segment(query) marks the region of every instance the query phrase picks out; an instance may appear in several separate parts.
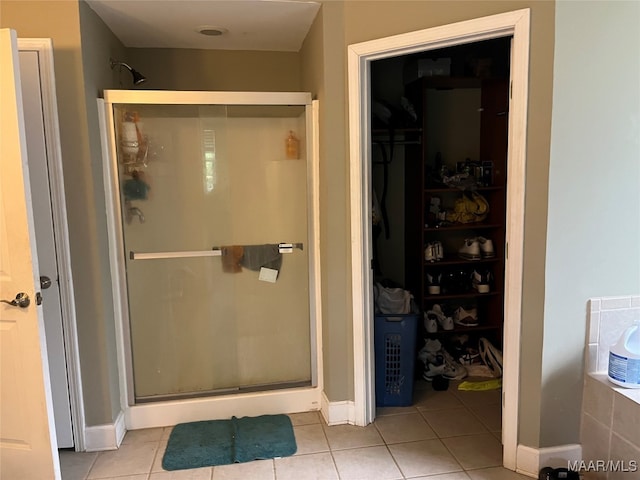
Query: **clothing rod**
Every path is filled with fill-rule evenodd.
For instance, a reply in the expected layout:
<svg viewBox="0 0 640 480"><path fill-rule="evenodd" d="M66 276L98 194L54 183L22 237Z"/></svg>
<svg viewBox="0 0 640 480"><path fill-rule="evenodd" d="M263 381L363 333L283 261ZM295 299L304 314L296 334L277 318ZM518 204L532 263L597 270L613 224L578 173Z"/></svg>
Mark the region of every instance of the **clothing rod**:
<svg viewBox="0 0 640 480"><path fill-rule="evenodd" d="M144 260L159 259L180 258L209 257L222 256L222 247L215 247L211 250L199 251L182 251L160 252L137 252L129 251L129 257L132 260ZM303 250L303 243L278 243L279 253L292 253L293 249Z"/></svg>

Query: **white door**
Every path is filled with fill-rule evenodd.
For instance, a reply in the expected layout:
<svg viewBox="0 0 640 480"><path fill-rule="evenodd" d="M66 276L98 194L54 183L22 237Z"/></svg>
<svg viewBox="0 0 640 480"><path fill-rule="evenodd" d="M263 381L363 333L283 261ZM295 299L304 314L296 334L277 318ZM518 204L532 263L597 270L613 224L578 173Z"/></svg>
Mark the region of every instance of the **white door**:
<svg viewBox="0 0 640 480"><path fill-rule="evenodd" d="M0 150L0 299L12 302L20 292L28 295L31 302L23 307L0 302L0 479L60 479L60 472L55 435L42 311L36 304L37 259L32 256L35 245L26 159L26 148L16 36L15 31L2 29L0 33Z"/></svg>
<svg viewBox="0 0 640 480"><path fill-rule="evenodd" d="M34 218L37 257L40 275L51 279L48 287L42 286L43 309L53 403L57 442L60 449L74 447L69 390L63 329L60 289L54 230L44 119L43 98L41 92L41 84L39 52L34 50L25 51L21 49L19 53L20 70L30 182L32 207Z"/></svg>

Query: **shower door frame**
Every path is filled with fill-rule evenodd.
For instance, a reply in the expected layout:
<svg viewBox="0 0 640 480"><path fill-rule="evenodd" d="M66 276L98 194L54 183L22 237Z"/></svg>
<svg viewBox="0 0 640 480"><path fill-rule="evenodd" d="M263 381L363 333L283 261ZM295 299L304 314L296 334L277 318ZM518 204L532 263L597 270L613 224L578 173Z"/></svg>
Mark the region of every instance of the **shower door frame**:
<svg viewBox="0 0 640 480"><path fill-rule="evenodd" d="M98 100L102 143L103 171L113 297L120 400L126 430L173 425L183 422L275 413L290 413L315 410L320 410L323 388L321 335L321 298L319 214L319 180L318 101L311 98L311 94L306 92L250 92L105 90ZM289 388L136 404L135 400L126 272L121 201L113 108L114 104L185 105L239 105L304 106L305 112L307 179L307 226L310 333L311 386Z"/></svg>

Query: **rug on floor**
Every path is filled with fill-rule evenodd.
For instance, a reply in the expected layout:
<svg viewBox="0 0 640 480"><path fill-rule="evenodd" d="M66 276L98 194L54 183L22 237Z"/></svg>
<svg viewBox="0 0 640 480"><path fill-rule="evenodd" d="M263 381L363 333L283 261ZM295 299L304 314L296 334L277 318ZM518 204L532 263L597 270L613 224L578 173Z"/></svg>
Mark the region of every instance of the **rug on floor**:
<svg viewBox="0 0 640 480"><path fill-rule="evenodd" d="M246 462L254 460L289 456L294 454L297 448L290 418L286 415L264 415L256 417L246 417L185 423L176 425L171 433L162 462L162 467L166 470L179 470Z"/></svg>

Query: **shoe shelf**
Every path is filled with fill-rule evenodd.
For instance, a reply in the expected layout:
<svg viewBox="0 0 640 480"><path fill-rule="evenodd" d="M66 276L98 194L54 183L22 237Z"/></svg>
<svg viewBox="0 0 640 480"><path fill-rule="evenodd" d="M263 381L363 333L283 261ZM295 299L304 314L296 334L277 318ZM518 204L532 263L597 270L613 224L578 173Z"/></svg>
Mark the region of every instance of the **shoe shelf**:
<svg viewBox="0 0 640 480"><path fill-rule="evenodd" d="M441 340L445 344L456 334L469 334L473 337L487 337L501 349L504 317L507 157L507 117L501 113L508 111L508 79L488 80L443 77L423 79L411 85L409 98L416 107L421 128L419 147L411 151L411 162L406 162L404 171L405 201L405 282L426 314L436 303L451 317L456 308L477 309L478 326L463 326L456 324L453 330L444 330L439 323L436 333L427 333L425 328L421 334ZM458 207L467 200L473 201L471 191L478 193L488 208L484 216L469 219L471 223L461 223L466 217L455 218L454 213L473 213ZM474 237L492 241L493 258L481 248L481 259L471 260L457 256ZM472 288L475 275L483 276L481 285L486 288L485 273L490 279L490 291L483 294ZM430 293L434 287L441 287L440 294ZM440 244L441 249L429 250L433 244ZM460 224L446 220L460 220Z"/></svg>
<svg viewBox="0 0 640 480"><path fill-rule="evenodd" d="M438 261L434 262L424 261L424 266L431 268L436 268L452 266L457 266L462 265L470 267L481 264L494 263L499 261L501 259L495 258L487 258L475 260L469 260L461 258L451 257Z"/></svg>
<svg viewBox="0 0 640 480"><path fill-rule="evenodd" d="M455 300L476 299L482 297L494 297L499 295L503 292L493 291L492 292L484 293L470 292L455 294L427 294L423 296L424 302L436 302L439 300Z"/></svg>
<svg viewBox="0 0 640 480"><path fill-rule="evenodd" d="M461 326L456 326L451 330L447 330L439 329L435 332L425 332L422 336L444 336L454 334L466 334L479 332L492 331L498 330L501 327L494 325L479 325L477 326L471 326L467 327Z"/></svg>
<svg viewBox="0 0 640 480"><path fill-rule="evenodd" d="M424 190L425 193L430 195L433 194L458 193L458 194L462 193L462 190L456 188L443 186L427 186ZM481 187L477 187L476 191L480 193L485 192L491 192L504 190L504 186L483 186Z"/></svg>
<svg viewBox="0 0 640 480"><path fill-rule="evenodd" d="M429 227L425 226L423 231L427 232L454 231L467 230L471 231L478 230L484 230L504 228L504 225L495 223L488 224L478 223L474 223L472 224L455 224L446 226L436 227Z"/></svg>

